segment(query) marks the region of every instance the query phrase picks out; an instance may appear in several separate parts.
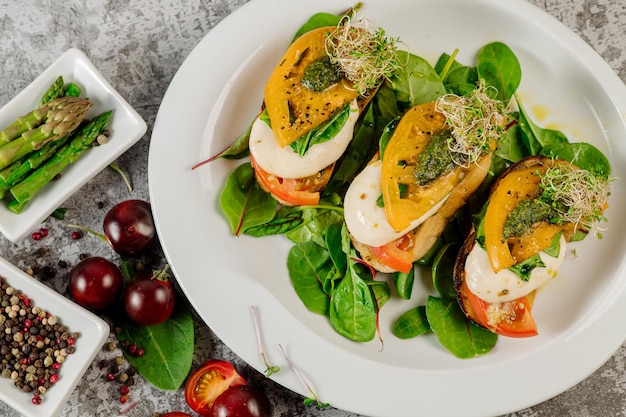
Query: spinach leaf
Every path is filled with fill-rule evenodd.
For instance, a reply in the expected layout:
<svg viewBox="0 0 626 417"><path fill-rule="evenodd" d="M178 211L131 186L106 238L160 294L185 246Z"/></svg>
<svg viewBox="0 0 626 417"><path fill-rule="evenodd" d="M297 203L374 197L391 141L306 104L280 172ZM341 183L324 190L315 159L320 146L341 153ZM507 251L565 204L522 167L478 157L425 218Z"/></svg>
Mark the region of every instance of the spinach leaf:
<svg viewBox="0 0 626 417"><path fill-rule="evenodd" d="M139 325L129 320L123 320L120 325L121 331L117 336L118 340L134 343L144 349L145 354L139 358L125 353L126 358L146 380L159 389L173 391L179 389L185 380L191 368L194 348L194 330L191 312L187 307L180 303L172 316L166 321L156 325L148 326Z"/></svg>
<svg viewBox="0 0 626 417"><path fill-rule="evenodd" d="M529 148L525 145L525 141L520 140L521 136L520 127L518 123L513 123L498 140L496 149L493 154L504 160L515 163L528 156L530 156ZM514 120L518 120L519 116L517 112L509 113L509 117Z"/></svg>
<svg viewBox="0 0 626 417"><path fill-rule="evenodd" d="M426 315L432 329L440 343L453 354L457 357L462 358L470 358L485 354L492 350L496 343L497 339L497 335L483 328L476 325L467 319L457 303L456 299L444 299L432 296L429 296L426 305Z"/></svg>
<svg viewBox="0 0 626 417"><path fill-rule="evenodd" d="M497 98L503 101L507 101L511 99L519 86L522 74L521 67L517 58L513 52L506 44L499 42L494 42L484 46L478 53L478 60L477 69L479 77L485 80L486 83L496 88L498 92Z"/></svg>
<svg viewBox="0 0 626 417"><path fill-rule="evenodd" d="M232 159L241 159L249 155L249 143L250 135L255 119L251 122L250 122L245 132L234 141L230 146L220 153L212 158L213 159L219 158Z"/></svg>
<svg viewBox="0 0 626 417"><path fill-rule="evenodd" d="M399 297L407 300L411 298L415 276L415 272L413 267L408 273L398 272L392 273L392 279Z"/></svg>
<svg viewBox="0 0 626 417"><path fill-rule="evenodd" d="M463 65L455 61L449 62L453 58L448 54L444 53L439 58L434 68L437 73L442 77L445 88L448 93L455 94L461 96L468 94L474 90L478 81L478 72L476 68ZM447 71L445 70L448 65Z"/></svg>
<svg viewBox="0 0 626 417"><path fill-rule="evenodd" d="M335 267L339 272L340 274L344 275L347 267L347 259L346 254L344 251L344 243L343 232L345 223L343 224L336 223L329 226L326 232L325 239L326 246Z"/></svg>
<svg viewBox="0 0 626 417"><path fill-rule="evenodd" d="M453 272L455 260L459 249L459 245L455 243L445 243L433 260L433 263L431 269L434 289L439 293L441 297L453 299L456 297L456 291L453 282Z"/></svg>
<svg viewBox="0 0 626 417"><path fill-rule="evenodd" d="M446 90L439 76L427 60L404 51L398 51L398 61L402 64L391 81L386 81L376 94L377 105L384 120L388 121L402 114L408 109L416 105L430 102L445 94Z"/></svg>
<svg viewBox="0 0 626 417"><path fill-rule="evenodd" d="M279 234L283 234L301 225L304 221L304 217L302 211L299 207L283 206L278 210L273 218L269 222L259 225L247 228L244 233L254 237L258 237Z"/></svg>
<svg viewBox="0 0 626 417"><path fill-rule="evenodd" d="M431 331L430 325L426 315L426 306L419 306L407 311L397 318L392 327L392 333L400 339L406 339L413 338Z"/></svg>
<svg viewBox="0 0 626 417"><path fill-rule="evenodd" d="M345 15L334 15L329 13L321 12L313 15L302 25L300 29L296 32L292 41L298 38L303 34L315 29L327 26L337 26L343 17Z"/></svg>
<svg viewBox="0 0 626 417"><path fill-rule="evenodd" d="M567 160L582 169L587 170L597 176L608 178L611 172L611 167L607 158L602 152L592 145L585 142L578 142L576 143L555 143L547 145L542 148L540 153L545 156Z"/></svg>
<svg viewBox="0 0 626 417"><path fill-rule="evenodd" d="M238 235L251 227L264 224L273 219L277 209L277 202L267 193L262 190L255 179L254 171L249 163L244 163L236 168L230 175L227 180L224 188L220 197L220 205L222 210L228 219L234 235Z"/></svg>
<svg viewBox="0 0 626 417"><path fill-rule="evenodd" d="M343 212L339 210L319 208L307 208L302 210L305 216L305 221L299 226L285 233L285 236L294 243L300 243L308 241L313 241L324 248L325 244L325 234L330 225L343 222Z"/></svg>
<svg viewBox="0 0 626 417"><path fill-rule="evenodd" d="M297 294L305 306L311 311L319 314L328 316L330 311L329 296L324 290L327 285L327 281L335 278L336 269L328 251L313 241L300 243L292 247L288 254L287 263L288 270L291 282Z"/></svg>
<svg viewBox="0 0 626 417"><path fill-rule="evenodd" d="M377 305L366 281L360 277L355 260L349 260L348 269L345 276L341 280L331 295L330 308L330 321L332 326L338 333L351 340L359 342L366 342L372 340L376 333Z"/></svg>
<svg viewBox="0 0 626 417"><path fill-rule="evenodd" d="M561 143L567 143L569 142L567 138L562 132L550 129L544 129L535 124L530 118L521 103L521 101L517 98L517 103L519 110L519 117L518 121L519 131L523 142L526 146L530 155L538 155L543 147L550 146Z"/></svg>

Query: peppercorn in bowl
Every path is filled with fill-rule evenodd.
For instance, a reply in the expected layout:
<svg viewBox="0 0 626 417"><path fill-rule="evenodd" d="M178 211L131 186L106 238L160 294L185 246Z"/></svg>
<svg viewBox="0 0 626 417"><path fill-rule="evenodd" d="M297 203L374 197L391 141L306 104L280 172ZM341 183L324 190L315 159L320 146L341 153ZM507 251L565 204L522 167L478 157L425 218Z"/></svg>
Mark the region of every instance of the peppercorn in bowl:
<svg viewBox="0 0 626 417"><path fill-rule="evenodd" d="M60 206L69 197L122 154L143 136L147 129L146 123L130 105L112 86L80 50L73 48L65 52L31 83L0 110L0 233L13 242L21 241Z"/></svg>
<svg viewBox="0 0 626 417"><path fill-rule="evenodd" d="M0 257L0 400L27 417L53 417L57 415L107 339L110 329L108 324L97 316L38 281Z"/></svg>

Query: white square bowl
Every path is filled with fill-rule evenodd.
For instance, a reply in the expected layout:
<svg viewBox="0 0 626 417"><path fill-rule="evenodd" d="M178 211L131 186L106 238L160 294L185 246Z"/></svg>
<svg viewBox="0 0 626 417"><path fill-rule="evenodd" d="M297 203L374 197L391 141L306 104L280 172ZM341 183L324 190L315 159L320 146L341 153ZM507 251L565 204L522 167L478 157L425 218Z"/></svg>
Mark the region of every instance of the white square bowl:
<svg viewBox="0 0 626 417"><path fill-rule="evenodd" d="M140 139L147 130L146 123L139 115L109 83L89 60L82 51L72 48L65 52L28 86L8 103L0 109L0 128L7 126L20 116L26 114L36 108L41 97L58 76L63 76L65 83L74 82L82 88L81 96L92 100L93 104L87 115L88 119L105 111L113 110L113 114L108 126L111 133L109 140L105 145L91 148L75 162L66 168L59 179L52 181L36 194L32 201L18 215L7 209L7 199L0 201L0 233L13 242L21 241L68 198Z"/></svg>
<svg viewBox="0 0 626 417"><path fill-rule="evenodd" d="M47 311L58 318L60 323L67 327L69 332L76 332L80 334L74 345L76 349L74 353L67 356L65 361L60 368L58 381L48 389L42 397L43 401L39 406L32 403L33 394L22 392L19 388L15 387L12 378L0 378L0 400L16 410L26 417L52 417L57 416L87 369L93 362L97 354L104 344L110 332L110 327L105 321L27 274L4 259L0 257L0 276L4 277L8 284L30 298L32 305Z"/></svg>

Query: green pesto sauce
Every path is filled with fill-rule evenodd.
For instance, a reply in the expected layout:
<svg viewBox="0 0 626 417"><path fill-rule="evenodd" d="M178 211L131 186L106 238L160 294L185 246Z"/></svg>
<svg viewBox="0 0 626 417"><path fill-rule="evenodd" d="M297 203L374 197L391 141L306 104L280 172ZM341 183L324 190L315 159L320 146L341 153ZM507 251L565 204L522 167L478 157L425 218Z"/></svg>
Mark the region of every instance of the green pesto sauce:
<svg viewBox="0 0 626 417"><path fill-rule="evenodd" d="M305 69L301 82L304 87L312 91L319 92L328 88L342 79L342 75L338 66L333 64L328 56L324 56L309 64Z"/></svg>
<svg viewBox="0 0 626 417"><path fill-rule="evenodd" d="M415 169L415 174L418 184L422 186L434 180L440 176L453 170L456 166L449 151L448 144L451 137L451 130L445 130L434 134L422 153L418 157Z"/></svg>
<svg viewBox="0 0 626 417"><path fill-rule="evenodd" d="M536 222L549 222L553 223L556 216L555 210L548 204L538 199L525 199L520 201L516 207L511 212L505 221L503 235L505 239L513 237L522 237Z"/></svg>

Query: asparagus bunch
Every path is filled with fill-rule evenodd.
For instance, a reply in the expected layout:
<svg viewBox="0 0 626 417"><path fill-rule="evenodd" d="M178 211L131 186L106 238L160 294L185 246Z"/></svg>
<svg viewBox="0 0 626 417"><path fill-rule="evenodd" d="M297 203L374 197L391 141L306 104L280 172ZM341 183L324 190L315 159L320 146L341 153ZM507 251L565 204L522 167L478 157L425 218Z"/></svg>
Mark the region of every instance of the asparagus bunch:
<svg viewBox="0 0 626 417"><path fill-rule="evenodd" d="M83 152L90 148L99 135L104 132L112 114L112 111L108 111L101 114L75 131L71 136L69 142L65 145L47 161L33 172L10 189L10 191L15 199L9 203L8 208L15 213L20 213L37 192L47 184L67 166L77 160Z"/></svg>
<svg viewBox="0 0 626 417"><path fill-rule="evenodd" d="M12 163L41 148L47 143L63 138L76 129L83 120L92 102L87 99L69 96L55 99L45 104L38 109L21 118L2 131L10 131L6 136L10 141L0 146L0 169L4 169ZM22 131L17 138L13 132L19 132L23 130L25 126L30 126L34 119L38 119L40 124L33 128ZM21 120L20 127L14 130L9 129ZM45 120L41 115L45 113Z"/></svg>

